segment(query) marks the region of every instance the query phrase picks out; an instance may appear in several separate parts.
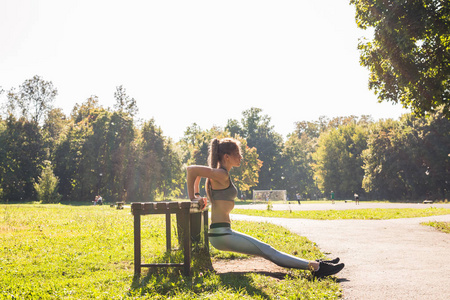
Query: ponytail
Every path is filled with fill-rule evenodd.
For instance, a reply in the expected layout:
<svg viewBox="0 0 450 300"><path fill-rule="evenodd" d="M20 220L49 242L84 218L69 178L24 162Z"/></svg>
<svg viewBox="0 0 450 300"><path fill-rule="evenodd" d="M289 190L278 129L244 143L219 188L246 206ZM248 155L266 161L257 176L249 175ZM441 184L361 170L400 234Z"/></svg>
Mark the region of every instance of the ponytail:
<svg viewBox="0 0 450 300"><path fill-rule="evenodd" d="M208 163L211 168L216 168L218 167L219 157L219 140L216 138L214 138L211 142L209 152Z"/></svg>
<svg viewBox="0 0 450 300"><path fill-rule="evenodd" d="M219 151L218 153L219 147L219 140L215 137L211 142L209 149L208 165L212 168L216 168L218 167L219 155ZM211 196L212 192L211 182L209 178L207 178L205 188L206 190L207 197L211 202L212 198Z"/></svg>

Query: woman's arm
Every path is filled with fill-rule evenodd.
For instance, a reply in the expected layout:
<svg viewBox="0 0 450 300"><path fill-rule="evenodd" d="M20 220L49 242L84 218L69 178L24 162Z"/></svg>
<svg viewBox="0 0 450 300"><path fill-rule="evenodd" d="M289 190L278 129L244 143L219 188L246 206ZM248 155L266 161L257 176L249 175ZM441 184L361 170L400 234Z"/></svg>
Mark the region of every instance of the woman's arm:
<svg viewBox="0 0 450 300"><path fill-rule="evenodd" d="M196 197L194 193L199 192L199 184L201 178L208 178L220 182L226 182L228 179L228 174L225 170L221 169L217 169L204 166L193 165L187 167L187 183L188 195L191 200L197 200L202 197Z"/></svg>
<svg viewBox="0 0 450 300"><path fill-rule="evenodd" d="M194 195L196 195L200 193L200 185L201 177L199 176L198 175L194 182Z"/></svg>

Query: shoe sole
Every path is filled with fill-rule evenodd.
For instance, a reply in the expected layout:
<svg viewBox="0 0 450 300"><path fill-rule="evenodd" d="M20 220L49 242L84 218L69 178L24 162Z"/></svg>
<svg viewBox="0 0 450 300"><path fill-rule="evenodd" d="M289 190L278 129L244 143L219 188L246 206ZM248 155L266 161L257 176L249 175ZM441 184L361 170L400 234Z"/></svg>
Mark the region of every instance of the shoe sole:
<svg viewBox="0 0 450 300"><path fill-rule="evenodd" d="M323 274L317 275L313 273L313 276L316 278L321 278L333 275L339 273L345 266L346 265L342 263L338 265L335 266L338 267L338 268L331 270L328 272Z"/></svg>

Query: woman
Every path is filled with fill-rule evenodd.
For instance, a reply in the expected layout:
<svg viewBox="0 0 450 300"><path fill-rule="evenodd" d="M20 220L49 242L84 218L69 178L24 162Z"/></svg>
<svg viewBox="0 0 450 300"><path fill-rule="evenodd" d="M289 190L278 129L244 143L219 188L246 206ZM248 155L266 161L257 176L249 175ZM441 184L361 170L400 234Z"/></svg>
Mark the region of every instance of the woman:
<svg viewBox="0 0 450 300"><path fill-rule="evenodd" d="M198 201L202 207L206 207L206 201L200 196L199 189L199 185L201 178L207 178L206 183L206 193L212 205L211 212L211 223L209 233L209 240L214 247L220 250L237 252L245 254L260 256L273 262L282 267L303 269L312 271L315 277L322 277L332 275L338 273L344 266L344 264L337 264L340 258L330 261L309 261L278 251L269 245L247 235L231 230L231 222L229 214L234 207L234 200L237 195L237 190L233 183L229 174L230 170L234 167L239 167L242 159L240 145L237 140L229 138L219 140L215 138L211 143L209 151L209 167L195 165L187 167L187 184L189 197L193 201Z"/></svg>

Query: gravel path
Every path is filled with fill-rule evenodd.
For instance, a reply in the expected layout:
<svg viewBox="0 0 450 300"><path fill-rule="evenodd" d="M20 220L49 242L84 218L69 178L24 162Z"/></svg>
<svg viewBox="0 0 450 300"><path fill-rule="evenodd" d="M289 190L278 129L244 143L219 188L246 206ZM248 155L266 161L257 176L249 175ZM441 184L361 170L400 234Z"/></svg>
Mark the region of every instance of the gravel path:
<svg viewBox="0 0 450 300"><path fill-rule="evenodd" d="M438 231L431 227L420 225L421 222L432 221L443 221L450 222L450 215L403 219L381 220L330 220L326 221L316 220L253 217L233 214L231 220L267 221L287 228L293 232L306 237L317 244L328 257L339 257L347 265L337 276L344 293L344 299L450 299L450 235ZM331 204L306 204L297 206L305 210L315 210L319 206L325 206L318 209L330 209ZM361 208L368 208L369 203L357 205L342 204L346 209ZM380 208L392 208L400 204L374 204ZM450 204L430 205L436 207L446 207L450 208ZM414 208L430 207L423 205L412 204ZM281 209L280 205L275 205L273 209ZM335 204L331 208L336 210L339 205ZM255 209L257 205L247 205ZM411 204L399 205L405 207ZM245 208L240 205L235 208Z"/></svg>

